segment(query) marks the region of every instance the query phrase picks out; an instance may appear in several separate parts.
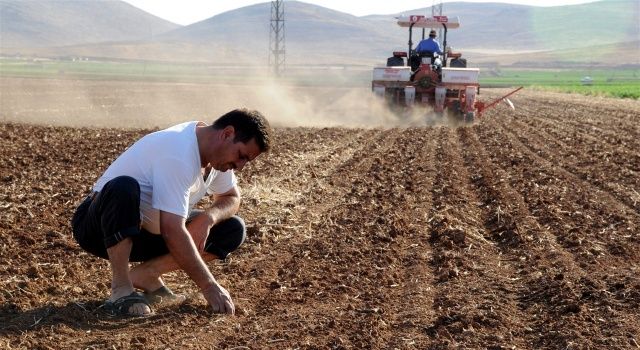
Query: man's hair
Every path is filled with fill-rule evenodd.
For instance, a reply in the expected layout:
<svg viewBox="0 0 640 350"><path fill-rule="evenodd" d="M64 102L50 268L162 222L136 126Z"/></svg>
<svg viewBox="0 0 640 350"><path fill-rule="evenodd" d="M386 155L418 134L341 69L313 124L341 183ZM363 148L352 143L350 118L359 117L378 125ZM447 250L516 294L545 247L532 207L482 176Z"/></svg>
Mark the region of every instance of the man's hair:
<svg viewBox="0 0 640 350"><path fill-rule="evenodd" d="M212 128L220 130L228 126L233 126L235 130L234 142L239 142L246 143L254 138L261 152L267 152L271 147L272 130L267 120L259 111L242 108L233 110L221 116L213 123Z"/></svg>
<svg viewBox="0 0 640 350"><path fill-rule="evenodd" d="M435 30L431 30L429 34L429 37L436 37L437 35L436 31Z"/></svg>

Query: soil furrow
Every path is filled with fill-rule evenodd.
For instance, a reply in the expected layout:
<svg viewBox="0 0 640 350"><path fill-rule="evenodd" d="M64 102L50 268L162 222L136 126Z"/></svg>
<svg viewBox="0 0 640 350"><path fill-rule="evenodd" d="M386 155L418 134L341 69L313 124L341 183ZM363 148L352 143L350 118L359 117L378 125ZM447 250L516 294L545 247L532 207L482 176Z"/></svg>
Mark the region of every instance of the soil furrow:
<svg viewBox="0 0 640 350"><path fill-rule="evenodd" d="M626 155L616 154L615 150L607 149L600 144L591 148L577 140L570 140L573 144L567 144L551 130L545 129L543 133L540 128L532 128L514 119L510 124L518 127L510 130L517 130L517 139L532 152L554 164L563 164L562 168L576 178L576 181L584 181L607 193L629 209L640 214L640 196L635 189L640 189L640 177L633 169L640 169L640 157L632 154ZM507 133L506 129L501 125L500 127Z"/></svg>
<svg viewBox="0 0 640 350"><path fill-rule="evenodd" d="M279 149L300 149L300 152L280 152L269 155L242 173L239 177L239 181L244 184L243 189L244 200L250 204L246 208L247 213L252 216L262 212L259 222L273 224L274 218L281 219L283 212L287 216L300 216L299 211L308 212L311 206L330 205L335 202L325 200L336 195L325 192L332 190L332 186L326 182L331 179L331 175L327 173L352 157L354 153L361 152L376 134L374 131L357 130L324 129L320 132L310 129L303 133L298 133L298 138L289 138L279 141L287 146L280 146ZM295 147L294 143L311 144L314 146ZM341 200L339 195L336 200ZM312 213L323 214L312 211Z"/></svg>
<svg viewBox="0 0 640 350"><path fill-rule="evenodd" d="M573 259L563 259L565 267L551 269L550 275L544 275L529 287L534 291L522 299L525 304L536 300L536 307L548 309L549 315L563 315L559 318L549 317L555 321L541 326L544 334L548 334L549 327L565 319L578 329L589 329L599 335L596 340L584 338L576 332L570 332L587 346L619 346L626 341L626 335L638 328L629 320L630 314L613 312L612 305L619 306L616 301L606 306L591 297L611 289L612 283L627 286L621 277L634 270L626 272L609 269L612 264L624 270L629 268L626 259L637 260L637 253L615 248L619 246L629 247L633 238L625 224L616 214L607 214L606 206L589 198L589 190L575 186L569 191L569 185L555 174L553 168L544 165L539 157L518 145L518 141L498 133L496 126L484 125L478 134L492 151L492 158L497 167L510 170L505 180L521 193L532 215L545 230L553 233L561 247L551 248L544 261L554 261L553 255L564 256L563 251L572 253ZM622 224L619 231L605 235L605 231L612 230L607 221ZM569 342L570 338L550 338L540 340L547 346L558 340ZM573 266L576 260L587 273L581 272ZM606 266L599 263L604 257L609 262ZM608 318L598 318L602 314L606 314ZM599 320L594 327L594 318ZM613 324L619 325L617 330Z"/></svg>
<svg viewBox="0 0 640 350"><path fill-rule="evenodd" d="M593 189L591 184L581 180L568 171L535 153L515 135L498 124L477 130L490 147L505 158L503 166L515 175L509 181L518 186L521 193L538 194L542 197L537 203L533 202L534 195L525 197L530 204L535 206L531 213L539 218L543 212L545 216L540 221L548 227L550 222L556 224L555 229L559 239L566 248L575 252L578 256L585 257L593 263L592 259L597 259L600 254L611 254L614 261L618 258L625 259L624 255L631 254L635 256L632 252L620 252L611 245L603 252L598 252L601 248L620 240L626 241L633 245L637 245L637 238L632 235L638 229L638 218L634 211L604 192ZM544 204L551 204L551 200L554 204L547 209ZM521 182L519 176L529 179ZM584 252L593 250L590 254ZM505 138L505 134L511 137Z"/></svg>
<svg viewBox="0 0 640 350"><path fill-rule="evenodd" d="M525 102L517 105L524 110L528 110L530 115L544 116L552 120L556 120L560 122L564 121L581 122L576 126L591 126L600 128L605 130L616 131L624 130L635 135L640 134L640 127L635 124L637 114L640 113L640 102L629 100L606 99L594 103L583 103L582 99L565 100L557 99L545 99L525 97ZM623 103L626 107L620 107ZM519 112L519 108L516 108L516 112ZM620 102L620 106L615 104Z"/></svg>
<svg viewBox="0 0 640 350"><path fill-rule="evenodd" d="M566 121L557 121L542 117L534 116L529 116L526 118L517 118L518 121L525 124L534 129L543 129L547 132L552 133L558 139L577 143L578 149L582 143L592 146L598 146L613 150L619 154L619 159L613 159L624 163L628 163L638 169L637 162L628 159L628 155L634 155L634 150L640 147L640 142L637 137L629 135L625 132L621 133L619 130L614 132L607 132L601 129L593 127L586 127L578 122ZM592 152L600 149L594 148Z"/></svg>
<svg viewBox="0 0 640 350"><path fill-rule="evenodd" d="M436 172L433 162L436 142L433 129L418 128L405 130L402 139L405 146L392 161L394 168L388 170L394 177L390 184L401 196L397 204L390 208L389 216L379 218L380 228L376 230L382 230L387 221L394 229L388 233L393 242L391 246L393 263L388 266L384 275L391 284L387 286L386 291L389 308L385 314L384 319L390 326L379 348L427 348L431 342L425 333L425 328L434 317L430 311L433 303L433 292L434 276L429 262L431 253L429 245L425 238L428 216L431 206L431 189ZM403 216L407 218L403 222L397 219ZM403 300L398 304L393 300Z"/></svg>
<svg viewBox="0 0 640 350"><path fill-rule="evenodd" d="M479 141L485 139L465 128L459 131L466 151L465 158L472 169L477 169L472 180L482 202L486 232L492 234L488 237L494 240L500 246L504 264L512 265L519 276L514 277L514 286L517 290L520 312L525 313L527 321L520 335L527 344L536 344L535 347L564 344L568 344L572 340L570 336L549 334L548 318L555 319L565 314L563 307L572 302L568 298L555 295L559 293L550 281L565 274L578 278L584 274L571 255L562 249L551 234L540 225L529 211L523 197L504 180L510 177L505 168L495 167L493 157L493 147ZM545 300L532 298L533 290L541 291L558 297L558 303L550 304ZM564 327L567 333L579 334L580 325L571 324ZM561 286L562 291L569 287Z"/></svg>
<svg viewBox="0 0 640 350"><path fill-rule="evenodd" d="M633 193L626 193L622 198L615 192L602 185L612 181L606 180L595 181L590 179L592 175L576 166L571 166L572 162L561 155L561 148L552 153L551 149L545 153L540 145L546 144L546 139L535 139L535 132L527 134L521 131L518 135L509 130L502 125L496 125L493 132L503 135L509 135L514 148L531 155L541 166L550 170L550 174L557 178L563 178L565 183L573 187L583 188L587 198L580 198L573 193L568 193L568 197L575 197L576 203L587 201L604 203L603 210L592 214L606 215L614 220L610 222L601 221L602 227L594 227L600 230L612 224L627 226L624 230L632 232L640 226L640 215L638 215L638 204L633 197ZM591 164L588 169L598 168L598 160L587 163ZM618 217L628 218L626 224L619 222ZM594 211L593 207L587 207L585 211ZM580 210L578 215L584 214ZM594 171L595 175L600 172Z"/></svg>
<svg viewBox="0 0 640 350"><path fill-rule="evenodd" d="M296 204L292 211L302 210L307 214L302 216L308 224L297 231L298 238L294 239L287 235L283 237L281 242L286 248L277 256L286 258L279 266L286 266L275 271L270 287L274 292L260 298L273 305L283 304L289 299L301 300L301 306L308 302L316 305L318 315L332 315L333 322L324 322L322 316L314 327L328 330L341 327L346 322L350 322L352 327L360 328L362 332L382 332L384 328L381 322L381 300L383 296L377 291L362 290L361 286L383 277L381 272L374 270L364 270L359 267L362 262L371 260L370 264L387 264L394 257L386 257L384 252L388 250L384 232L371 232L366 223L372 219L370 213L380 212L381 208L364 206L360 202L369 203L382 198L382 194L388 192L393 186L379 183L381 193L371 193L358 194L358 190L378 188L374 186L366 186L356 178L346 178L341 174L360 173L382 180L386 179L378 168L382 160L390 158L389 153L400 136L400 130L376 131L375 138L365 143L350 156L318 177L329 186L313 186L315 197L322 199L322 203L316 203L314 197L310 196ZM331 275L321 280L307 279L303 271L326 271ZM364 240L380 241L381 246L368 252L357 249ZM355 347L371 347L371 340L354 339L344 340ZM334 305L347 303L351 307L336 309ZM382 211L379 215L394 217ZM292 227L301 226L291 222Z"/></svg>
<svg viewBox="0 0 640 350"><path fill-rule="evenodd" d="M407 235L414 235L410 222L405 219L400 204L404 197L399 185L403 172L398 169L414 152L409 152L399 130L381 131L383 138L375 142L369 151L353 158L342 165L335 174L350 173L366 174L364 178L346 179L341 175L336 181L351 200L344 206L337 207L327 213L327 218L334 227L330 227L326 236L335 236L335 232L347 232L346 236L337 238L336 251L348 252L340 255L329 253L328 258L332 265L319 267L334 270L331 274L340 277L328 290L330 294L342 295L348 303L345 315L340 318L339 324L349 323L363 334L370 334L369 340L352 341L351 345L359 348L372 347L380 348L394 321L392 316L404 309L406 305L394 304L390 299L390 294L403 283L400 264L404 257L398 246L403 239L397 237ZM402 337L406 339L414 339L417 333L409 331ZM423 275L414 276L419 280L428 281L429 275ZM371 283L377 284L377 289L361 288ZM423 293L418 293L420 302L425 302ZM364 269L367 265L374 269ZM345 184L339 180L348 180ZM427 297L426 302L431 302Z"/></svg>
<svg viewBox="0 0 640 350"><path fill-rule="evenodd" d="M469 183L471 176L467 171L462 155L463 151L454 130L443 128L439 130L436 160L439 172L432 191L433 205L430 221L430 234L429 239L434 255L432 263L437 274L436 294L434 307L439 318L427 329L436 344L443 346L454 344L466 347L500 347L508 344L512 346L521 346L525 345L517 334L521 324L525 323L519 316L516 300L517 290L510 281L517 274L510 266L502 261L503 257L492 241L486 239L477 198ZM469 295L479 296L479 301L468 300Z"/></svg>
<svg viewBox="0 0 640 350"><path fill-rule="evenodd" d="M626 114L604 112L596 109L589 112L583 110L572 108L566 108L559 113L555 105L540 106L539 104L532 103L517 108L513 114L520 119L526 120L539 118L553 122L565 127L569 130L577 130L584 131L597 137L602 137L606 139L621 140L625 145L629 145L633 149L640 145L640 130L629 129L628 125L629 121L625 120ZM616 118L621 115L622 121Z"/></svg>

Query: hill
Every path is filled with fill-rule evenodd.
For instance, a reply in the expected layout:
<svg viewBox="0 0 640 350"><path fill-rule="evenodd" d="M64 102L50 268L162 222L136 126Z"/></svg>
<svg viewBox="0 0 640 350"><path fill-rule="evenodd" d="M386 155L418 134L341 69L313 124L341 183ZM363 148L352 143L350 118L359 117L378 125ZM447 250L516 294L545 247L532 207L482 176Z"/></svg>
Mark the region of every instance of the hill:
<svg viewBox="0 0 640 350"><path fill-rule="evenodd" d="M287 1L285 5L285 30L287 55L295 62L299 63L312 61L321 62L340 62L346 60L357 63L356 57L348 57L353 54L371 56L394 40L393 32L381 30L375 23L369 20L319 6L296 1ZM266 60L269 47L270 3L261 3L221 14L195 24L178 29L158 37L156 41L167 42L185 42L226 48L231 58L249 61L257 59L262 61Z"/></svg>
<svg viewBox="0 0 640 350"><path fill-rule="evenodd" d="M459 17L461 22L460 29L449 31L449 38L452 45L466 49L517 50L556 50L632 41L640 39L640 28L637 24L640 13L640 2L633 0L607 0L578 5L546 7L527 6L501 3L476 3L454 2L445 4L445 14ZM362 17L382 25L389 25L385 29L399 31L392 16L385 15ZM405 14L431 14L431 7L406 11Z"/></svg>
<svg viewBox="0 0 640 350"><path fill-rule="evenodd" d="M155 35L175 29L181 26L152 15L122 1L111 1L35 0L24 1L20 0L0 0L0 48L16 47L23 48L64 46L111 41L122 41L127 40L152 39Z"/></svg>
<svg viewBox="0 0 640 350"><path fill-rule="evenodd" d="M604 1L582 5L551 7L539 7L497 3L447 3L445 13L460 17L462 28L448 32L448 45L471 52L474 57L481 59L485 56L495 59L497 50L503 55L513 52L518 55L533 52L549 52L579 48L599 49L598 45L603 46L637 40L640 36L636 21L638 13L638 4L632 0ZM299 1L287 1L285 7L286 45L288 61L294 65L311 61L337 64L344 62L354 64L383 59L393 50L407 50L408 31L397 26L395 18L398 14L359 17ZM237 56L257 58L256 51L267 57L269 38L270 3L263 3L220 14L195 24L166 33L155 39L161 42L202 44L219 48L222 53L231 53L230 59L237 60ZM432 12L430 7L405 11L404 14L427 14ZM420 33L415 33L413 39L414 46L420 39ZM612 25L592 25L603 22L602 18ZM549 57L563 56L551 53Z"/></svg>
<svg viewBox="0 0 640 350"><path fill-rule="evenodd" d="M446 3L445 14L461 17L461 29L449 31L448 44L475 62L511 62L545 60L557 61L588 62L597 57L606 57L616 53L613 48L623 47L627 53L609 64L638 63L633 59L635 47L628 48L624 43L637 42L640 35L637 19L640 13L640 3L633 0L609 0L579 5L551 7L537 7L497 3ZM191 25L153 35L139 34L138 38L118 39L113 34L105 35L111 41L41 49L30 51L44 55L78 55L94 57L191 62L206 62L216 64L251 65L266 65L269 47L270 3L266 2L229 11ZM395 14L359 17L299 1L286 1L285 5L286 51L288 64L370 65L382 62L393 50L407 50L408 32L395 24ZM432 12L430 8L406 10L405 14L423 14ZM414 35L414 45L420 40L419 35ZM121 18L120 23L128 22Z"/></svg>

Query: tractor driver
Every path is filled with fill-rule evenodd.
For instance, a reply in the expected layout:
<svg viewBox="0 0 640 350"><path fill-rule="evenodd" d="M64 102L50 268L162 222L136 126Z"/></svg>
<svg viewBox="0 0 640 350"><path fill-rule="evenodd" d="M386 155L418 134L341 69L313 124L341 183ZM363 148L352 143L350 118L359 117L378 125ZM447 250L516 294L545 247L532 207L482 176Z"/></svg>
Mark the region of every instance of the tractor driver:
<svg viewBox="0 0 640 350"><path fill-rule="evenodd" d="M436 31L432 29L429 34L429 38L422 40L414 50L419 54L427 52L438 53L436 54L442 55L443 53L442 48L439 42L435 40L437 36Z"/></svg>

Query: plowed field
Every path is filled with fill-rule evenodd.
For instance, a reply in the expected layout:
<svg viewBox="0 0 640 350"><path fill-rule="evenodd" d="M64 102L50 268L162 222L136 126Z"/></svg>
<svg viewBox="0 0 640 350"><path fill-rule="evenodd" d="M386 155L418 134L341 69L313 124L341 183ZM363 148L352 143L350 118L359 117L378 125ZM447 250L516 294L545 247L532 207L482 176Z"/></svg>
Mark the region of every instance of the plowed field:
<svg viewBox="0 0 640 350"><path fill-rule="evenodd" d="M0 348L35 349L85 348L224 349L637 349L640 344L640 102L522 91L514 100L519 109L496 108L471 127L349 128L277 128L275 150L259 158L239 175L244 198L240 214L248 223L248 241L226 261L209 264L215 276L230 292L238 308L235 316L212 315L184 273L172 273L166 280L172 289L191 296L185 304L156 307L154 316L138 319L109 318L100 307L109 294L109 264L82 252L71 238L69 220L78 201L107 166L126 147L149 130L52 127L6 122L0 125Z"/></svg>

